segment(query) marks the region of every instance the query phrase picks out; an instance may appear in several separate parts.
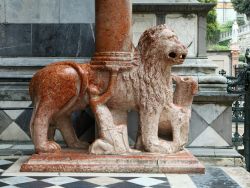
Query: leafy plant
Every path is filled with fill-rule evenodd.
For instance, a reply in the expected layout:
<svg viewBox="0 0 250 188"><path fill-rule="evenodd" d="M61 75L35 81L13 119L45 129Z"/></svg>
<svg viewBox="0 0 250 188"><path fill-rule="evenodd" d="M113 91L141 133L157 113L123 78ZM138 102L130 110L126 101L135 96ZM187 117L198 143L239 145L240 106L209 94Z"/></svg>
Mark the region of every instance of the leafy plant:
<svg viewBox="0 0 250 188"><path fill-rule="evenodd" d="M235 10L239 13L246 14L247 18L250 19L250 0L232 0L232 4L233 4Z"/></svg>
<svg viewBox="0 0 250 188"><path fill-rule="evenodd" d="M219 42L217 43L221 46L225 46L228 47L230 43L230 39L227 40Z"/></svg>
<svg viewBox="0 0 250 188"><path fill-rule="evenodd" d="M229 21L219 26L220 32L227 32L232 30L233 21Z"/></svg>
<svg viewBox="0 0 250 188"><path fill-rule="evenodd" d="M198 0L199 2L204 3L217 3L217 0Z"/></svg>
<svg viewBox="0 0 250 188"><path fill-rule="evenodd" d="M239 26L245 25L246 24L244 18L245 17L237 17L237 22Z"/></svg>
<svg viewBox="0 0 250 188"><path fill-rule="evenodd" d="M245 55L241 54L239 57L239 61L244 62L245 62Z"/></svg>
<svg viewBox="0 0 250 188"><path fill-rule="evenodd" d="M207 44L209 44L210 45L218 42L220 35L219 25L218 24L216 20L217 16L215 8L210 11L209 12L207 16ZM204 3L217 3L217 0L198 0L199 2Z"/></svg>
<svg viewBox="0 0 250 188"><path fill-rule="evenodd" d="M216 44L214 45L210 45L208 46L208 50L213 51L226 51L230 50L228 46L218 45L220 44Z"/></svg>

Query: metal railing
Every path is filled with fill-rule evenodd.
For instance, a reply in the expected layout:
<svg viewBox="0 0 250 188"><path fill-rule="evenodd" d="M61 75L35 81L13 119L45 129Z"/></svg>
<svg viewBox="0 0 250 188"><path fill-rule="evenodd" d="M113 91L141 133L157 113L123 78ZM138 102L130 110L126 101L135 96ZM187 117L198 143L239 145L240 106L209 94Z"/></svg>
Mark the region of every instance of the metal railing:
<svg viewBox="0 0 250 188"><path fill-rule="evenodd" d="M232 107L233 111L233 118L235 121L235 132L234 132L232 140L236 148L241 145L244 144L244 155L246 164L246 168L250 173L250 65L246 65L245 67L238 67L241 68L241 69L236 76L237 77L227 77L228 79L228 92L231 93L238 93L240 97L234 102ZM244 132L242 136L239 133L238 128L238 124L240 121L244 121Z"/></svg>
<svg viewBox="0 0 250 188"><path fill-rule="evenodd" d="M235 129L232 136L232 140L233 144L238 151L238 147L243 145L243 138L239 133L239 124L244 122L245 118L244 108L245 100L244 102L245 89L245 85L244 72L246 71L246 67L235 67L235 72L236 76L234 77L230 76L226 76L228 85L227 90L228 93L233 94L238 94L239 96L236 101L233 102L232 107L232 121L235 125ZM222 70L221 73L224 73Z"/></svg>

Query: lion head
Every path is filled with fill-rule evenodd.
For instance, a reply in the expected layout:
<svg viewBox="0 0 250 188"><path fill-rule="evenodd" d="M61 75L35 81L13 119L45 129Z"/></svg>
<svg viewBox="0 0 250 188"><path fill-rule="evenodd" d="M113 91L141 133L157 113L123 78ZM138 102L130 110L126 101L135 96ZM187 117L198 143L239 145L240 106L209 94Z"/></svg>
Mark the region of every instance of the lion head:
<svg viewBox="0 0 250 188"><path fill-rule="evenodd" d="M129 73L131 79L134 87L136 91L136 97L140 104L140 106L148 112L156 112L159 106L166 104L168 102L173 101L172 92L171 66L178 64L182 64L187 54L187 49L178 39L175 33L165 25L159 25L149 29L144 32L140 38L136 51L139 58L138 59L137 67L135 72L133 71Z"/></svg>
<svg viewBox="0 0 250 188"><path fill-rule="evenodd" d="M159 60L161 60L168 63L168 65L182 64L184 61L187 55L187 49L178 39L178 38L174 32L164 24L165 25L159 25L151 28L145 31L140 38L138 45L138 49L140 53L143 57L151 57L157 55L158 58L163 58Z"/></svg>

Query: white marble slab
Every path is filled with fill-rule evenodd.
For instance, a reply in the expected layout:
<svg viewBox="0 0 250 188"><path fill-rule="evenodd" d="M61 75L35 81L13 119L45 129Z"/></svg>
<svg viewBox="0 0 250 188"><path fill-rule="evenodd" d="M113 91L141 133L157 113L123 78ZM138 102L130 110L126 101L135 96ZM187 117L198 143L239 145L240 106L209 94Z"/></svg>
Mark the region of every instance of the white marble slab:
<svg viewBox="0 0 250 188"><path fill-rule="evenodd" d="M74 0L69 3L69 0L60 0L60 23L94 23L95 21L95 1L91 0Z"/></svg>
<svg viewBox="0 0 250 188"><path fill-rule="evenodd" d="M5 0L6 6L6 22L11 23L59 23L59 0L14 0L8 1L10 0L6 1Z"/></svg>
<svg viewBox="0 0 250 188"><path fill-rule="evenodd" d="M193 182L189 176L185 174L168 174L167 177L169 183L171 187L172 188L182 188L186 187L191 188L196 188L195 184Z"/></svg>
<svg viewBox="0 0 250 188"><path fill-rule="evenodd" d="M7 141L11 139L9 138L15 138L16 141L29 141L31 140L29 136L14 122L12 122L0 135L0 140L5 140Z"/></svg>
<svg viewBox="0 0 250 188"><path fill-rule="evenodd" d="M246 171L246 169L238 167L237 168L235 167L221 167L221 169L225 172L235 181L243 188L249 188L250 186L250 173Z"/></svg>
<svg viewBox="0 0 250 188"><path fill-rule="evenodd" d="M198 20L197 15L193 14L184 15L180 14L170 14L166 15L166 23L170 28L174 30L181 42L183 42L184 45L189 46L188 51L188 57L196 57L197 53L197 48L198 28Z"/></svg>
<svg viewBox="0 0 250 188"><path fill-rule="evenodd" d="M0 144L0 149L8 149L14 145L11 144Z"/></svg>
<svg viewBox="0 0 250 188"><path fill-rule="evenodd" d="M142 33L147 29L151 27L156 25L156 15L154 14L133 14L133 43L136 47L137 46L139 39Z"/></svg>
<svg viewBox="0 0 250 188"><path fill-rule="evenodd" d="M4 23L5 21L5 1L4 0L0 0L0 23Z"/></svg>

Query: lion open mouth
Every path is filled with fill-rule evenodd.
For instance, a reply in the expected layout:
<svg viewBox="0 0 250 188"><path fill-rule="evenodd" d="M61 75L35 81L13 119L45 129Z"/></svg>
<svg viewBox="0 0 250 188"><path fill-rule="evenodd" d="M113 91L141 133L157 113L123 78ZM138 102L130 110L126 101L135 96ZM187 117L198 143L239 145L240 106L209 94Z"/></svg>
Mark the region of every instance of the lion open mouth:
<svg viewBox="0 0 250 188"><path fill-rule="evenodd" d="M170 52L168 56L168 59L170 59L177 64L182 64L183 63L185 59L187 54L186 53L182 53Z"/></svg>

